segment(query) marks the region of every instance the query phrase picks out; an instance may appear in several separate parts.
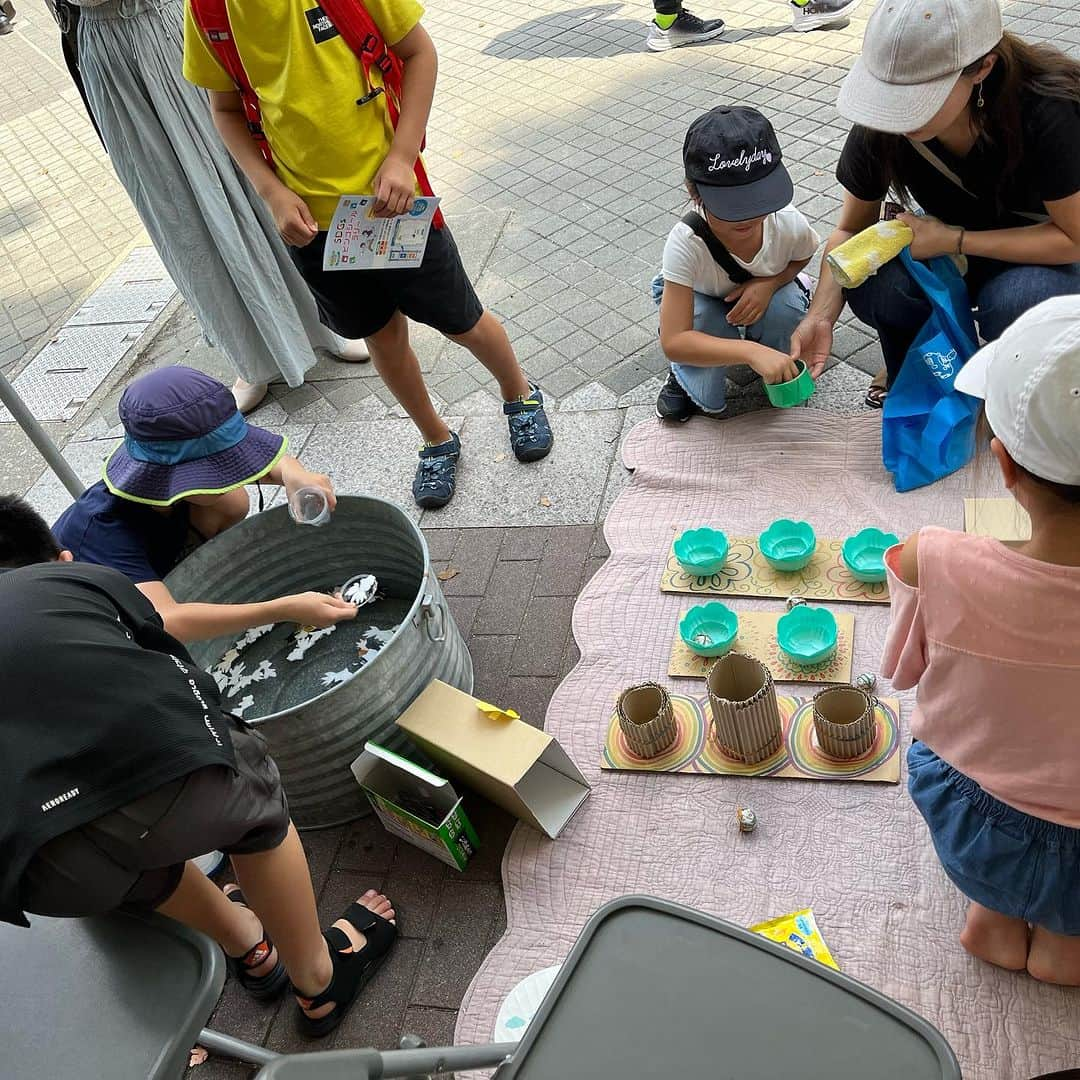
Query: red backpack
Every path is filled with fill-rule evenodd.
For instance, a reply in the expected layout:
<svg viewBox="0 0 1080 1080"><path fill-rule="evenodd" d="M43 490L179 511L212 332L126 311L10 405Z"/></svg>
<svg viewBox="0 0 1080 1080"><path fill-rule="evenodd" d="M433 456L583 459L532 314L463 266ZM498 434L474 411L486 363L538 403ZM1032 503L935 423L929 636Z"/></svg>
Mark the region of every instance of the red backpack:
<svg viewBox="0 0 1080 1080"><path fill-rule="evenodd" d="M359 60L366 83L372 87L370 72L373 66L381 72L387 109L392 126L397 129L403 71L401 61L386 45L379 29L360 0L319 0L319 5L327 18ZM189 0L193 18L223 67L236 84L241 95L248 128L267 163L274 168L272 152L262 126L258 96L248 79L231 31L225 0ZM414 169L421 194L434 196L422 159L418 157ZM433 221L435 228L443 228L442 211L436 211ZM364 102L379 94L376 88L357 104Z"/></svg>

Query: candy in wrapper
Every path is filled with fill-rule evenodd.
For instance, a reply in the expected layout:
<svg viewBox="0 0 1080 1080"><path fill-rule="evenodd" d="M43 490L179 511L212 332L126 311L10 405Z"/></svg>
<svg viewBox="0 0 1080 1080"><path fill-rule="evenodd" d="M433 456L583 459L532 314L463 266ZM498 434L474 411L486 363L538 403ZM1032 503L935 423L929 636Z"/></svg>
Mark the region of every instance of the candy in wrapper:
<svg viewBox="0 0 1080 1080"><path fill-rule="evenodd" d="M750 807L736 807L736 815L739 831L745 833L750 833L755 829L757 822L755 813Z"/></svg>
<svg viewBox="0 0 1080 1080"><path fill-rule="evenodd" d="M875 690L877 680L875 674L871 672L865 672L858 675L853 682L855 686L869 694Z"/></svg>
<svg viewBox="0 0 1080 1080"><path fill-rule="evenodd" d="M808 908L787 915L768 920L750 927L751 931L778 943L783 944L809 958L814 959L836 970L840 970L818 929L812 909Z"/></svg>

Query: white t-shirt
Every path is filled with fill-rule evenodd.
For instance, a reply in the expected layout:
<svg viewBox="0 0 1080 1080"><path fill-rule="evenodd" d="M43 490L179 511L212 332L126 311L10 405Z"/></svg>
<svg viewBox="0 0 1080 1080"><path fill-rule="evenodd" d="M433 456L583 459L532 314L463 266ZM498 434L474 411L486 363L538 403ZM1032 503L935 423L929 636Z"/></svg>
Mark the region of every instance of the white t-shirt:
<svg viewBox="0 0 1080 1080"><path fill-rule="evenodd" d="M754 277L768 277L781 273L792 261L808 259L815 253L821 239L802 213L793 204L764 218L762 247L751 261L745 262L732 254L733 259ZM714 260L705 244L690 227L679 221L671 230L663 251L662 276L666 281L685 286L705 295L723 297L732 291L735 285L724 270Z"/></svg>

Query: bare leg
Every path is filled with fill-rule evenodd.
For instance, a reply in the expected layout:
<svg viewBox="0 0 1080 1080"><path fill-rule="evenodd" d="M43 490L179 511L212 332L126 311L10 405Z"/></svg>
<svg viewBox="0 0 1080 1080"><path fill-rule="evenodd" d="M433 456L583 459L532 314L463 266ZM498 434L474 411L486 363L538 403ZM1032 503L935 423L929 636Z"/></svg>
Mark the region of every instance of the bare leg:
<svg viewBox="0 0 1080 1080"><path fill-rule="evenodd" d="M498 381L503 399L508 402L529 395L529 385L504 328L489 310L485 310L475 326L465 334L452 336L452 340L466 348L481 362Z"/></svg>
<svg viewBox="0 0 1080 1080"><path fill-rule="evenodd" d="M1041 981L1067 986L1080 986L1080 937L1059 935L1038 926L1033 928L1030 951L1027 960L1027 970L1031 976Z"/></svg>
<svg viewBox="0 0 1080 1080"><path fill-rule="evenodd" d="M452 437L449 429L433 407L416 357L409 342L408 320L398 311L386 326L366 339L371 360L383 381L417 426L426 442L433 445L444 443Z"/></svg>
<svg viewBox="0 0 1080 1080"><path fill-rule="evenodd" d="M1023 970L1028 963L1028 925L1024 920L1004 915L971 901L968 911L966 922L960 936L961 945L972 955L985 961L1010 970Z"/></svg>

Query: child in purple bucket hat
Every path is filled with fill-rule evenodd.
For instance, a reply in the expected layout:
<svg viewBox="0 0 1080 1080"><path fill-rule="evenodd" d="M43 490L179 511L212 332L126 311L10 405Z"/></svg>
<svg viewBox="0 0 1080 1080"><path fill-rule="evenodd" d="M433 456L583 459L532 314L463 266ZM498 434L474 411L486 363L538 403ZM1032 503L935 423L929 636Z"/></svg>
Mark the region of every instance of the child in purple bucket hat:
<svg viewBox="0 0 1080 1080"><path fill-rule="evenodd" d="M267 482L284 486L287 496L306 485L322 488L332 510L337 501L329 477L307 471L298 460L286 454L287 437L247 424L230 390L213 377L187 367L173 365L150 373L130 384L119 402L119 415L125 431L124 441L105 462L103 479L86 490L57 520L52 530L60 547L71 552L77 561L112 567L127 576L153 603L170 634L183 641L205 640L272 622L290 621L322 628L356 616L357 607L334 597L311 591L248 604L177 603L162 580L192 548L243 520L250 509L245 485Z"/></svg>

